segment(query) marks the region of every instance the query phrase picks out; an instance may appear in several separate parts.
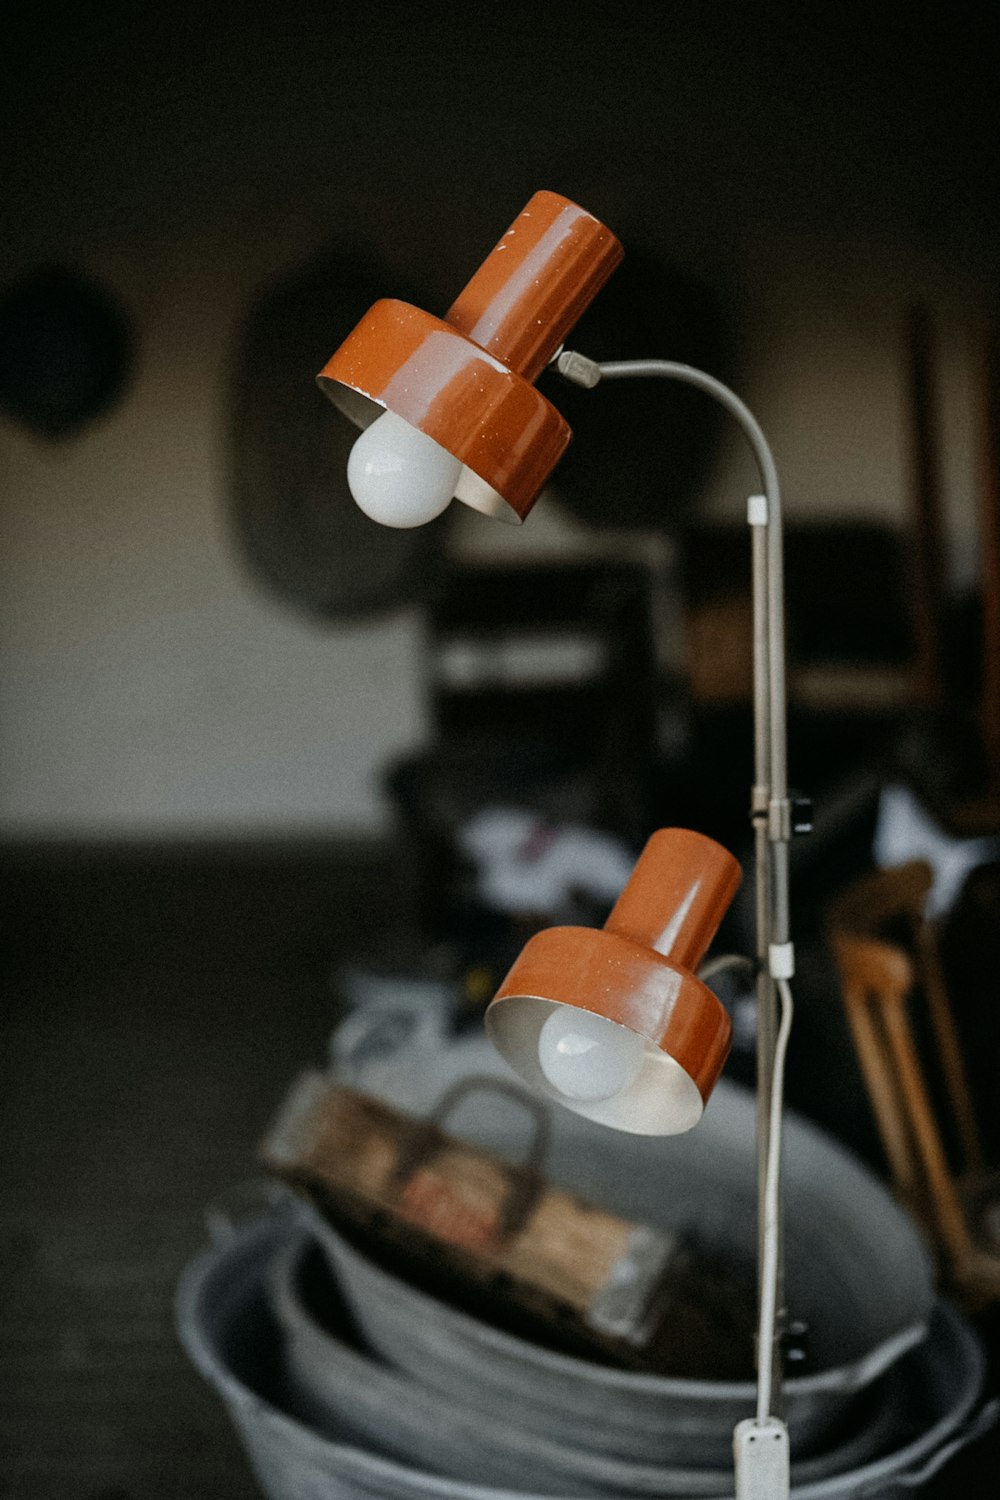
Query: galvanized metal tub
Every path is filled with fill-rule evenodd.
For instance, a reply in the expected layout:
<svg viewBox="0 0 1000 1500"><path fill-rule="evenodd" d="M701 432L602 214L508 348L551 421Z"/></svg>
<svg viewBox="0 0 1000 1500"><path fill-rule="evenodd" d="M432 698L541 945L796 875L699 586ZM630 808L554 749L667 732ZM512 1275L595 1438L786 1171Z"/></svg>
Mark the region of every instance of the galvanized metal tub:
<svg viewBox="0 0 1000 1500"><path fill-rule="evenodd" d="M303 1233L278 1250L265 1272L272 1308L283 1336L283 1359L289 1410L318 1431L342 1436L346 1426L364 1446L420 1467L466 1481L483 1480L551 1495L618 1494L707 1497L723 1494L730 1482L729 1469L671 1467L625 1461L523 1431L487 1408L447 1401L412 1378L372 1359L351 1342L350 1325L320 1249ZM833 1447L793 1467L793 1482L802 1484L854 1469L884 1451L906 1422L906 1384L898 1365L873 1387L861 1413Z"/></svg>
<svg viewBox="0 0 1000 1500"><path fill-rule="evenodd" d="M389 1459L348 1440L322 1434L289 1415L280 1333L267 1303L267 1268L289 1240L289 1223L269 1217L238 1233L228 1245L203 1253L186 1269L177 1294L176 1313L180 1338L194 1364L220 1394L241 1437L255 1473L270 1500L533 1500L528 1492L459 1482ZM992 1409L976 1410L985 1374L981 1345L962 1318L941 1303L934 1311L929 1337L901 1361L898 1374L905 1381L906 1429L887 1453L846 1473L794 1486L794 1500L895 1500L930 1478L952 1454L983 1432L996 1415Z"/></svg>
<svg viewBox="0 0 1000 1500"><path fill-rule="evenodd" d="M491 1410L526 1431L634 1462L724 1467L729 1461L732 1428L755 1408L753 1383L674 1379L615 1370L548 1350L464 1314L382 1269L317 1218L315 1226L368 1342L380 1355L441 1394ZM843 1425L857 1396L924 1336L934 1297L931 1262L913 1225L880 1183L840 1146L806 1121L787 1116L784 1179L787 1280L791 1313L810 1323L811 1371L786 1382L786 1409L794 1456L815 1453ZM755 1109L751 1092L722 1081L696 1131L666 1140L619 1135L556 1107L546 1171L552 1181L624 1216L686 1230L737 1262L752 1264L756 1246ZM485 1042L479 1039L422 1056L403 1054L362 1077L362 1085L417 1113L427 1111L450 1083L472 1074L510 1076ZM525 1128L515 1109L484 1093L481 1110L466 1109L454 1123L461 1135L514 1157Z"/></svg>

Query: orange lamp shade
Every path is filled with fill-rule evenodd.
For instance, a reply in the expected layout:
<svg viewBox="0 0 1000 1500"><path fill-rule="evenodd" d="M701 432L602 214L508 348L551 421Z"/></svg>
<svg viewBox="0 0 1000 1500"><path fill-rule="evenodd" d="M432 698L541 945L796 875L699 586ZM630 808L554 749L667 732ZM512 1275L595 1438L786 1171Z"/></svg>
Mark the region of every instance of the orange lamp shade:
<svg viewBox="0 0 1000 1500"><path fill-rule="evenodd" d="M686 1131L697 1123L729 1053L732 1027L726 1009L695 974L742 877L738 861L713 840L691 831L671 828L653 834L603 929L567 927L548 929L531 938L506 976L487 1012L486 1027L498 1050L529 1085L588 1118L635 1134L664 1135Z"/></svg>
<svg viewBox="0 0 1000 1500"><path fill-rule="evenodd" d="M366 428L388 410L433 441L460 464L453 495L481 512L518 523L526 516L570 440L570 428L533 383L622 258L621 244L599 221L565 197L541 191L532 198L441 320L401 301L380 300L366 314L317 376L319 387L359 428Z"/></svg>

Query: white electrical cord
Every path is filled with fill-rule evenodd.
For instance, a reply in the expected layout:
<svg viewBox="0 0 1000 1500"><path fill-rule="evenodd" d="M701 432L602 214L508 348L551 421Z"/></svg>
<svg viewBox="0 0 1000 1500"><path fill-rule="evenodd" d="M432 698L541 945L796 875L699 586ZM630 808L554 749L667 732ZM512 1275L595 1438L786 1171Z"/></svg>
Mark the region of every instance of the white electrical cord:
<svg viewBox="0 0 1000 1500"><path fill-rule="evenodd" d="M766 1167L764 1202L763 1262L761 1269L761 1299L759 1315L757 1357L757 1422L766 1422L770 1416L773 1352L777 1311L775 1300L780 1239L780 1193L782 1117L785 1063L794 1010L791 988L787 980L779 977L775 981L780 1000L780 1019L776 1038L771 1086L769 1145Z"/></svg>

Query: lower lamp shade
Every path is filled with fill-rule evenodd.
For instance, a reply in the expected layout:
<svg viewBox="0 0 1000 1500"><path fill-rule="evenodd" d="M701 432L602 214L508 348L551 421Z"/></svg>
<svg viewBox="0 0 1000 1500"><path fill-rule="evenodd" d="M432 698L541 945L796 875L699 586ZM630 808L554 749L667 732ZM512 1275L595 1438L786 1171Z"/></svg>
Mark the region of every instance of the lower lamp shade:
<svg viewBox="0 0 1000 1500"><path fill-rule="evenodd" d="M729 1053L732 1027L725 1008L695 973L742 879L738 862L716 842L688 830L664 828L651 837L604 928L551 928L529 939L486 1012L486 1029L499 1052L531 1088L592 1120L636 1135L680 1134L697 1124Z"/></svg>

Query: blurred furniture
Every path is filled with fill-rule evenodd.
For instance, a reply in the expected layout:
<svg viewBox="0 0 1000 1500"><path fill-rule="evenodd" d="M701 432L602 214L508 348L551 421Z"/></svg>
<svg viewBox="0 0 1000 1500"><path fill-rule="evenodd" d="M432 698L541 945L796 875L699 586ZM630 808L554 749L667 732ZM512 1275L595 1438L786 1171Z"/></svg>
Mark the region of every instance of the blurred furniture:
<svg viewBox="0 0 1000 1500"><path fill-rule="evenodd" d="M995 809L1000 800L1000 327L990 329L985 359L983 428L984 470L980 512L983 672L981 701L982 729L987 765L987 792Z"/></svg>
<svg viewBox="0 0 1000 1500"><path fill-rule="evenodd" d="M484 918L468 882L457 842L461 826L486 807L518 807L536 812L552 826L569 823L610 831L628 842L639 842L648 826L648 799L654 752L656 669L651 598L656 581L652 570L634 562L603 561L586 563L470 566L451 568L428 606L423 669L431 743L390 768L385 782L396 812L421 926L429 940L458 937L461 944L492 946L499 934L484 931ZM523 932L512 941L511 958L523 939Z"/></svg>
<svg viewBox="0 0 1000 1500"><path fill-rule="evenodd" d="M652 743L654 670L649 571L635 562L596 562L455 568L429 609L426 658L428 699L436 741L453 745L487 742L538 744L560 749L567 766L591 772L596 815L611 824L632 823L637 815L632 800L647 770Z"/></svg>
<svg viewBox="0 0 1000 1500"><path fill-rule="evenodd" d="M931 315L926 305L919 303L907 309L905 335L909 430L909 495L907 536L909 556L909 610L913 641L912 693L916 701L925 705L942 701L946 687L942 653L946 561L941 476L940 440L936 415L935 343Z"/></svg>
<svg viewBox="0 0 1000 1500"><path fill-rule="evenodd" d="M953 1291L972 1306L1000 1301L1000 1175L986 1167L932 924L923 915L932 880L931 866L920 860L902 866L868 875L847 888L828 910L828 931L849 1024L885 1152L898 1194L920 1221L936 1249L944 1276ZM961 1169L952 1172L938 1115L948 1119ZM921 1059L921 1050L933 1056L939 1086L935 1094L930 1066ZM918 1044L920 1004L925 1009L926 1029L923 1050Z"/></svg>
<svg viewBox="0 0 1000 1500"><path fill-rule="evenodd" d="M785 524L786 604L790 656L789 704L814 710L885 715L910 700L912 640L905 550L896 529L877 522L789 522ZM743 533L736 525L713 523L687 527L682 537L682 568L691 692L697 703L713 705L746 701L750 682L748 572Z"/></svg>

